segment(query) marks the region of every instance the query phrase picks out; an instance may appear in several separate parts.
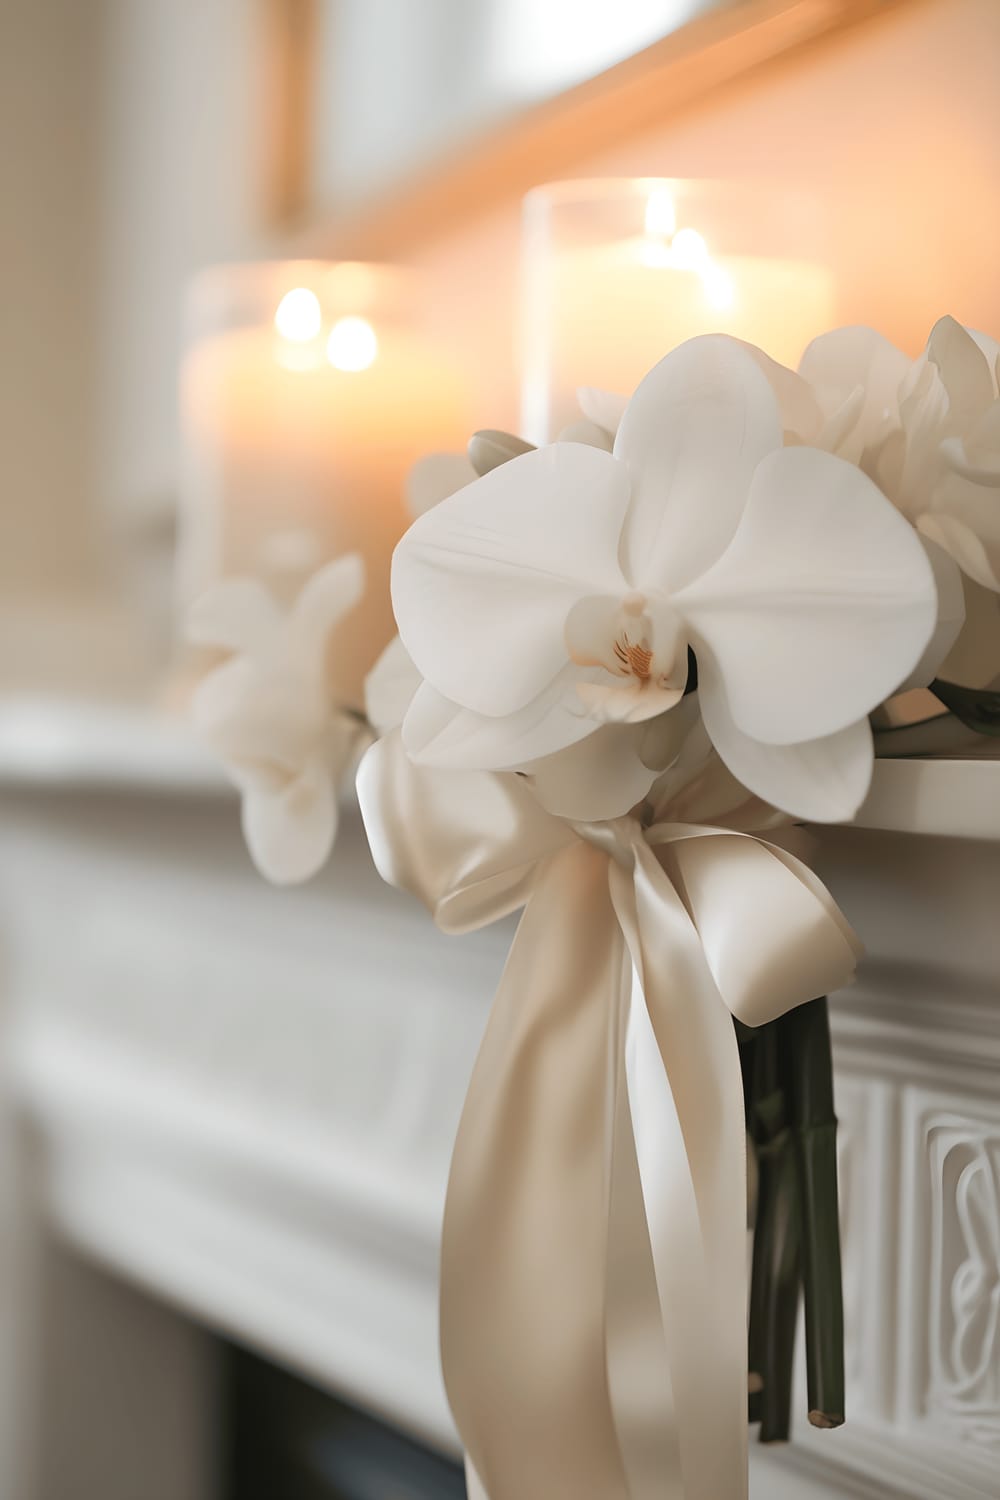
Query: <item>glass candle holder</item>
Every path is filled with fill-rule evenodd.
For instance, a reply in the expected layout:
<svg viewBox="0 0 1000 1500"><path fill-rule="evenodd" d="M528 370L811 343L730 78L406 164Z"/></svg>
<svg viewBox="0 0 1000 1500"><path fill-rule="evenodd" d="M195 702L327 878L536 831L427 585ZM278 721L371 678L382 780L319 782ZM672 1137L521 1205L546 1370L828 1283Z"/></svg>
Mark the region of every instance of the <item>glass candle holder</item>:
<svg viewBox="0 0 1000 1500"><path fill-rule="evenodd" d="M822 260L823 237L816 205L797 196L757 185L636 178L568 181L536 188L524 199L521 281L522 431L533 442L548 441L580 415L574 392L589 385L629 395L645 373L677 344L697 334L720 331L757 344L779 361L795 365L807 341L833 324L833 280Z"/></svg>
<svg viewBox="0 0 1000 1500"><path fill-rule="evenodd" d="M406 472L417 458L431 451L464 447L469 428L459 379L419 324L412 279L393 268L365 264L303 261L217 266L198 274L188 291L180 387L182 451L177 593L182 616L208 584L224 576L255 576L279 595L291 595L317 566L348 551L361 552L368 576L365 597L338 633L339 687L353 701L360 702L362 679L394 631L388 583L390 552L410 521L405 502Z"/></svg>

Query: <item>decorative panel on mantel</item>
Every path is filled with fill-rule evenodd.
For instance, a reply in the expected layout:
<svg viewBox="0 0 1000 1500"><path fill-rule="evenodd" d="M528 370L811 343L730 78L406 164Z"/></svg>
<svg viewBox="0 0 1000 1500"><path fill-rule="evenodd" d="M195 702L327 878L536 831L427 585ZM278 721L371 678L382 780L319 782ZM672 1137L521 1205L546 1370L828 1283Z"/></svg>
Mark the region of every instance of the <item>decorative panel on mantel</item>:
<svg viewBox="0 0 1000 1500"><path fill-rule="evenodd" d="M1000 848L994 843L836 829L822 833L816 863L864 939L869 954L856 987L837 995L832 1010L841 1137L841 1177L848 1374L848 1425L839 1433L815 1433L801 1425L795 1435L796 1460L826 1473L843 1468L849 1493L908 1496L918 1500L995 1500L1000 1493L1000 925L995 914L1000 888Z"/></svg>

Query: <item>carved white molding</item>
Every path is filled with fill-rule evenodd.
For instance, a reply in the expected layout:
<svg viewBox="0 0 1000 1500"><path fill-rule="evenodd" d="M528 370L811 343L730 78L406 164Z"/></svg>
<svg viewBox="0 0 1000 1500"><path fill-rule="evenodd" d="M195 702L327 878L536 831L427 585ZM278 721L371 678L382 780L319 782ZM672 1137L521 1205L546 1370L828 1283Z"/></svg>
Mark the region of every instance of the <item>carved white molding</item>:
<svg viewBox="0 0 1000 1500"><path fill-rule="evenodd" d="M931 1184L932 1268L930 1291L929 1348L926 1403L934 1419L955 1436L1000 1453L1000 1118L990 1127L973 1131L967 1118L943 1115L927 1117L925 1126Z"/></svg>

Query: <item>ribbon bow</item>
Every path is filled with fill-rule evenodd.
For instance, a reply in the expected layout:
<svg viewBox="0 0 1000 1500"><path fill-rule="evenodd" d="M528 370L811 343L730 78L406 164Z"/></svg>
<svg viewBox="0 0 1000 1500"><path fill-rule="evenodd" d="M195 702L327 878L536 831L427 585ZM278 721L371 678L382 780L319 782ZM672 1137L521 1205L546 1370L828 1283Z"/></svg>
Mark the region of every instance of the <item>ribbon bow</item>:
<svg viewBox="0 0 1000 1500"><path fill-rule="evenodd" d="M371 747L359 770L358 791L376 865L387 881L420 896L445 931L466 932L524 906L470 1083L451 1163L441 1251L441 1347L446 1389L468 1456L470 1495L487 1500L739 1500L747 1495L746 1172L742 1082L732 1016L754 1027L851 979L859 944L827 891L807 867L780 847L727 828L625 818L602 824L572 824L547 814L517 776L422 769L410 763L396 732Z"/></svg>

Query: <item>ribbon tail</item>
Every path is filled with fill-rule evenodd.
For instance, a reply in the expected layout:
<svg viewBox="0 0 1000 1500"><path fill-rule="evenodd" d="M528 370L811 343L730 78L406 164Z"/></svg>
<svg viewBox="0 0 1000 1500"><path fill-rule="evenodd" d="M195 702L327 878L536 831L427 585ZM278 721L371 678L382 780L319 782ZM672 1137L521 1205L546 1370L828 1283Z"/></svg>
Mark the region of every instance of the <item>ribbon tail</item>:
<svg viewBox="0 0 1000 1500"><path fill-rule="evenodd" d="M607 1363L612 1406L629 1485L630 1500L684 1500L679 1442L669 1363L662 1330L658 1293L629 1098L627 1049L632 1046L630 1012L633 1003L630 986L616 996L613 1045L615 1080L607 1294Z"/></svg>
<svg viewBox="0 0 1000 1500"><path fill-rule="evenodd" d="M489 1500L487 1493L472 1464L470 1459L466 1456L465 1465L465 1472L467 1496L467 1500Z"/></svg>
<svg viewBox="0 0 1000 1500"><path fill-rule="evenodd" d="M627 1053L629 1096L658 1291L662 1332L670 1368L684 1500L743 1500L747 1494L746 1225L745 1145L740 1064L731 1017L713 981L689 915L652 854L638 844L634 875L614 867L610 887L634 967Z"/></svg>
<svg viewBox="0 0 1000 1500"><path fill-rule="evenodd" d="M551 861L531 894L500 983L468 1093L452 1161L442 1240L441 1289L442 1358L447 1392L480 1489L493 1500L576 1500L588 1494L607 1500L632 1500L613 1416L605 1348L614 1071L609 1065L609 1024L626 979L623 939L611 906L605 855L579 842Z"/></svg>

